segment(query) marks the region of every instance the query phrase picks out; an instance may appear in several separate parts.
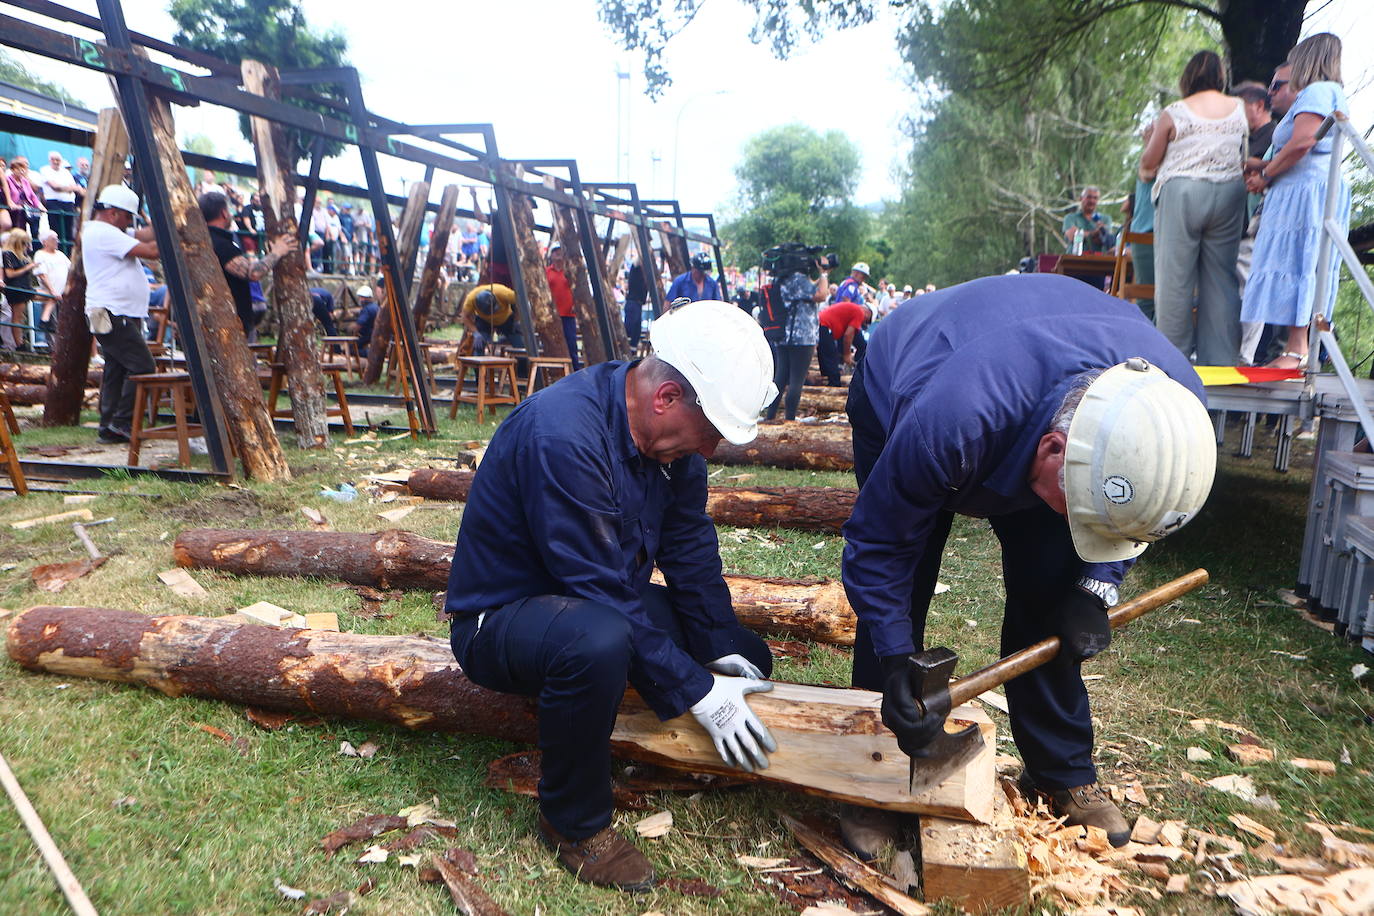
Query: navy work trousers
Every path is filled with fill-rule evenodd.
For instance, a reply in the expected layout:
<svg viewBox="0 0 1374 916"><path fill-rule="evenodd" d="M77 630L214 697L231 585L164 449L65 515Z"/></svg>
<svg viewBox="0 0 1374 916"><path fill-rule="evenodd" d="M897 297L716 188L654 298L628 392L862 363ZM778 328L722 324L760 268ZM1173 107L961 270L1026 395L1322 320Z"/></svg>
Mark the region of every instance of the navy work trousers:
<svg viewBox="0 0 1374 916"><path fill-rule="evenodd" d="M1081 675L1081 665L1052 661L1005 684L1013 736L1031 777L1039 788L1049 790L1076 787L1097 781L1092 758L1093 734L1088 696ZM1033 508L989 518L1002 547L1006 598L1000 650L1003 657L1056 634L1053 622L1056 601L1080 577L1082 564L1073 547L1066 520L1043 503ZM852 377L847 407L852 428L856 475L861 489L878 458L887 437L865 393L862 363ZM923 648L925 622L954 512L941 511L915 567L910 610L915 645ZM857 627L852 684L857 688L880 691L884 683L868 626L861 619Z"/></svg>
<svg viewBox="0 0 1374 916"><path fill-rule="evenodd" d="M620 611L597 602L561 596L532 596L487 613L480 627L475 616L454 622L450 641L459 664L474 683L493 690L538 698L539 745L542 755L539 791L541 812L560 835L572 841L592 836L609 825L612 815L611 753L609 741L626 684L636 682L636 664L632 648L630 623ZM648 617L682 647L688 645L665 588L651 584L642 596ZM767 675L772 673L772 657L764 640L741 626L735 633L730 652L745 656ZM702 665L714 658L697 658Z"/></svg>

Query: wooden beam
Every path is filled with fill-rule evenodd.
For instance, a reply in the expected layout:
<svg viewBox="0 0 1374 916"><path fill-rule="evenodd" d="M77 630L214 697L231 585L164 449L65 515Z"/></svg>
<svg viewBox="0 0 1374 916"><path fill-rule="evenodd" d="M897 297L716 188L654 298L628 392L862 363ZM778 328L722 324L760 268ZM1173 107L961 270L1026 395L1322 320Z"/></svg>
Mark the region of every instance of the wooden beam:
<svg viewBox="0 0 1374 916"><path fill-rule="evenodd" d="M508 194L510 219L514 238L509 240L507 257L516 259L523 283L538 344L539 355L568 358L570 354L562 329L562 325L549 289L544 259L534 234L534 221L530 196L512 190Z"/></svg>
<svg viewBox="0 0 1374 916"><path fill-rule="evenodd" d="M397 231L397 256L404 276L408 281L413 275L417 247L424 220L430 188L428 183L419 180L410 186L407 202L403 210ZM376 384L380 377L394 337L392 308L410 308L409 303L396 301L396 295L388 283L385 300L378 296L381 306L375 322L373 335L368 347L368 353L363 380L365 384Z"/></svg>
<svg viewBox="0 0 1374 916"><path fill-rule="evenodd" d="M1015 835L1008 804L1003 793L997 789L992 822L976 824L934 816L921 816L921 852L924 898L928 902L947 901L966 912L976 914L1005 908L1013 910L1028 908L1030 901L1030 881L1026 849Z"/></svg>
<svg viewBox="0 0 1374 916"><path fill-rule="evenodd" d="M443 267L449 241L454 227L459 189L457 185L450 184L444 188L436 215L425 262L417 289L413 313L417 337L423 337L428 316L443 273Z"/></svg>
<svg viewBox="0 0 1374 916"><path fill-rule="evenodd" d="M85 315L86 278L81 252L80 229L93 210L96 197L104 186L122 181L129 150L129 138L119 108L113 107L100 110L93 144L92 167L87 191L82 199L76 239L71 251L71 266L57 317L57 326L52 347L52 374L45 393L42 426L73 426L79 423L85 391L92 341Z"/></svg>
<svg viewBox="0 0 1374 916"><path fill-rule="evenodd" d="M151 617L137 612L99 608L38 606L14 616L7 629L8 656L26 669L149 686L171 696L189 695L276 710L382 721L409 728L473 733L528 743L536 737L534 700L485 690L466 679L446 639L382 636L235 624L229 620L192 616ZM984 733L985 749L966 769L920 795L909 794L908 759L881 721L881 693L777 683L771 692L751 695L748 703L779 743L768 768L752 775L724 766L709 736L690 714L663 723L633 691L627 692L610 741L615 755L688 772L714 773L827 798L892 810L980 820L991 818L994 791L995 726L979 708L961 707L950 715L956 725L976 724Z"/></svg>
<svg viewBox="0 0 1374 916"><path fill-rule="evenodd" d="M271 294L279 325L276 359L285 365L297 446L303 449L324 448L329 444L327 405L311 300L306 278L306 251L300 250L282 257L274 267ZM298 237L295 170L285 129L279 124L257 117L249 118L258 167L259 187L267 237ZM256 61L242 61L244 90L273 99L280 99L280 84L276 68Z"/></svg>

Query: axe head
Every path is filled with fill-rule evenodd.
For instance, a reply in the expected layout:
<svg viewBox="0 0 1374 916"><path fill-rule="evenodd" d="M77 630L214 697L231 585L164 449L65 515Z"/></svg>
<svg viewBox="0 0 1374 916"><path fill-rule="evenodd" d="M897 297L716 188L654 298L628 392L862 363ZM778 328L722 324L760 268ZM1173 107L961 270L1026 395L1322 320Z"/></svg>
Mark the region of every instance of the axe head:
<svg viewBox="0 0 1374 916"><path fill-rule="evenodd" d="M955 732L941 731L926 745L910 753L910 793L919 794L937 785L966 766L985 747L981 731L975 724ZM948 716L951 709L949 681L959 657L948 648L938 647L909 656L908 661L912 691L927 712Z"/></svg>

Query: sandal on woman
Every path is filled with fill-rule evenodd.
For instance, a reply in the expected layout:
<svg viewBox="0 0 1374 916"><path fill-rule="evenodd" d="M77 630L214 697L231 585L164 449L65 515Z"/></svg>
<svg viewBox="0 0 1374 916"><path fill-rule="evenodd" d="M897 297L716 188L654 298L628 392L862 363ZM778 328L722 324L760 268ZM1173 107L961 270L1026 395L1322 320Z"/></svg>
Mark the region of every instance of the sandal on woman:
<svg viewBox="0 0 1374 916"><path fill-rule="evenodd" d="M1306 369L1308 362L1308 354L1301 354L1290 351L1286 351L1267 364L1266 368L1291 369ZM1282 364L1284 360L1291 360L1295 361L1293 365Z"/></svg>

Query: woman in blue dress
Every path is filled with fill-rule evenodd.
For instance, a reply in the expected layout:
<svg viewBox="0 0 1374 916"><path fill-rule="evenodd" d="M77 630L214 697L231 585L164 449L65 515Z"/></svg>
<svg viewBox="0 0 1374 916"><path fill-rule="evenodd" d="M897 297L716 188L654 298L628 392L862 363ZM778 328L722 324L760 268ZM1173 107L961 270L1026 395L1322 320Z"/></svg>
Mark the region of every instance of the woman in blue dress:
<svg viewBox="0 0 1374 916"><path fill-rule="evenodd" d="M1340 259L1332 257L1324 301L1316 304L1317 269L1334 131L1318 143L1314 137L1323 120L1335 110L1349 112L1341 80L1341 41L1332 33L1319 33L1300 42L1289 55L1291 88L1298 93L1295 103L1273 132L1273 156L1268 162L1252 157L1247 163L1247 188L1265 195L1252 262L1254 266L1243 300L1241 319L1285 326L1288 330L1286 351L1269 365L1279 368L1303 368L1308 360L1308 327L1315 311L1329 317L1334 304ZM1342 177L1338 193L1336 219L1344 235L1349 223L1350 188Z"/></svg>

